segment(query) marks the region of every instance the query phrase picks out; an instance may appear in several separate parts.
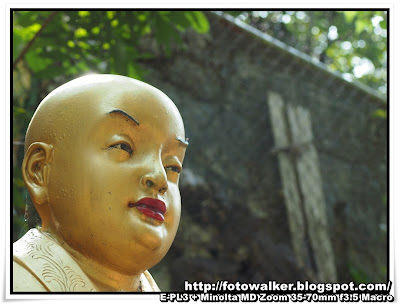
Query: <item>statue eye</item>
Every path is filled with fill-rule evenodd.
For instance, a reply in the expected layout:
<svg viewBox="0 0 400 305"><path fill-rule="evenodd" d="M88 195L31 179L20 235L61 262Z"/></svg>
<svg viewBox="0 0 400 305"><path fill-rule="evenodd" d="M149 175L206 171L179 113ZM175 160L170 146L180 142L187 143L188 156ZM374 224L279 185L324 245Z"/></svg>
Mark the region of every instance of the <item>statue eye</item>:
<svg viewBox="0 0 400 305"><path fill-rule="evenodd" d="M169 171L173 171L177 173L180 173L181 172L181 168L177 166L169 166L165 168L168 172L169 169Z"/></svg>
<svg viewBox="0 0 400 305"><path fill-rule="evenodd" d="M130 155L134 154L133 153L133 150L129 144L124 142L122 143L115 144L110 146L109 149L111 149L115 148L120 149L125 151Z"/></svg>

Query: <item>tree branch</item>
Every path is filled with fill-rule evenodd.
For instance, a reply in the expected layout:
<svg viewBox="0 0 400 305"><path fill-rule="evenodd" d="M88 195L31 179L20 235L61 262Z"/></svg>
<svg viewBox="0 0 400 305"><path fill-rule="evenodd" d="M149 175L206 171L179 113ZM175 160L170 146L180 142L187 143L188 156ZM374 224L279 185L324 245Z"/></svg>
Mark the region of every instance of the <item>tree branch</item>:
<svg viewBox="0 0 400 305"><path fill-rule="evenodd" d="M42 26L39 30L34 36L28 43L24 48L21 53L18 57L14 62L13 64L13 68L14 70L19 61L23 58L34 42L43 30L49 23L54 17L57 13L57 11L54 12L52 12L44 22Z"/></svg>

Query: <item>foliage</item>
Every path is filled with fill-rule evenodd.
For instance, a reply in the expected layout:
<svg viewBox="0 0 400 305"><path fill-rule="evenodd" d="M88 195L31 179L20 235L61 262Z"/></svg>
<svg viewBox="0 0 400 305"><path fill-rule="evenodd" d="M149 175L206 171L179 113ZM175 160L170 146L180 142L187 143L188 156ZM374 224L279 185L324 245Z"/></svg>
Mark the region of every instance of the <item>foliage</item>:
<svg viewBox="0 0 400 305"><path fill-rule="evenodd" d="M199 33L207 33L209 29L208 20L202 12L193 11L31 11L13 11L13 34L12 38L14 67L13 72L13 210L14 240L26 232L27 227L24 220L25 206L28 198L21 175L20 169L23 157L23 147L24 135L31 117L41 99L54 87L77 76L90 72L118 74L125 75L139 79L143 78L145 72L139 65L141 60L151 58L160 55L140 50L138 46L141 40L150 35L154 35L158 48L167 56L171 53L172 43L182 45L180 33L189 28Z"/></svg>
<svg viewBox="0 0 400 305"><path fill-rule="evenodd" d="M82 72L95 71L121 74L139 78L141 75L136 62L141 59L154 56L152 54L140 52L137 47L141 38L148 34L153 34L160 45L169 53L172 41L180 42L179 32L190 27L200 33L207 32L209 27L207 19L201 12L193 11L188 12L182 11L59 11L45 28L25 57L28 68L34 73L36 78L51 78L60 75L75 75ZM24 47L40 29L44 21L54 12L46 11L18 11L14 13L13 42L13 55L14 61Z"/></svg>
<svg viewBox="0 0 400 305"><path fill-rule="evenodd" d="M356 79L369 86L376 89L385 94L387 90L387 15L385 11L244 11L232 11L232 15L282 41L300 50L314 58L319 60L334 69L342 73L345 78L350 81Z"/></svg>

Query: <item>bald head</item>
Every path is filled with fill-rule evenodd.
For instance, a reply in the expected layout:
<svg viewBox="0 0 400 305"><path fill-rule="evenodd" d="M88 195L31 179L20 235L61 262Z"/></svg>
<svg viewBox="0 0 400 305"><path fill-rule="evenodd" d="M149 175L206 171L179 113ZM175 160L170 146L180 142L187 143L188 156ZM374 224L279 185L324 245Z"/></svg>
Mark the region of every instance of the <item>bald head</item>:
<svg viewBox="0 0 400 305"><path fill-rule="evenodd" d="M25 141L25 151L34 142L44 142L50 144L56 144L62 142L66 138L74 135L79 132L87 126L91 118L115 109L121 102L125 101L136 103L146 107L146 103L152 100L158 100L165 104L165 110L172 110L180 119L180 115L173 102L162 92L156 88L148 84L128 77L116 75L88 75L73 80L59 87L46 96L40 104L32 118L27 131Z"/></svg>

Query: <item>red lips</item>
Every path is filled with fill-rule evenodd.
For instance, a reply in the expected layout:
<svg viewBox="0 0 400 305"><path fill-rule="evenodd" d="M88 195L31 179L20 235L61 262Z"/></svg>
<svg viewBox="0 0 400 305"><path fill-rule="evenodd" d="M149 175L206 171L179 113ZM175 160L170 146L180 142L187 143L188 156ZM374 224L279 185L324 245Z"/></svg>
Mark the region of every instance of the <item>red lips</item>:
<svg viewBox="0 0 400 305"><path fill-rule="evenodd" d="M165 219L164 220L164 215L166 211L166 206L164 202L160 200L148 197L144 198L143 198L135 203L134 204L130 203L127 205L130 207L135 207L143 214L147 216L163 222Z"/></svg>

